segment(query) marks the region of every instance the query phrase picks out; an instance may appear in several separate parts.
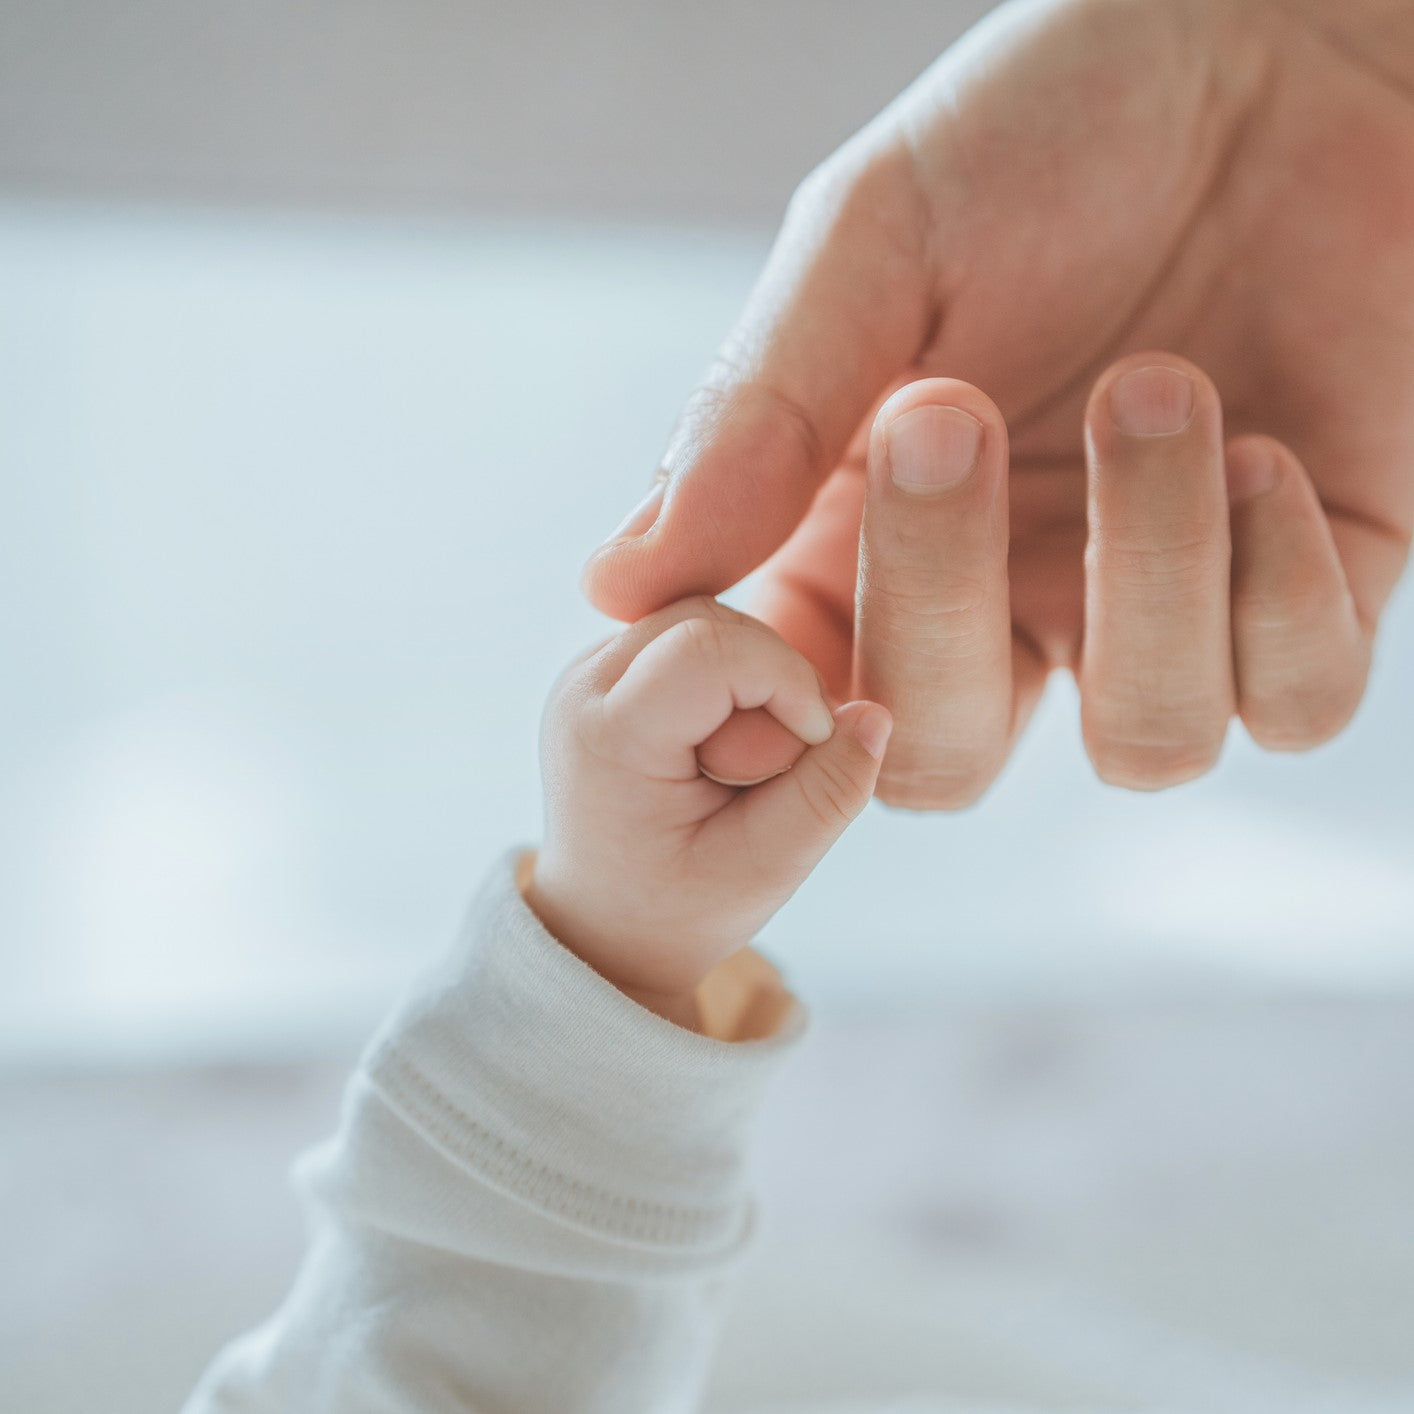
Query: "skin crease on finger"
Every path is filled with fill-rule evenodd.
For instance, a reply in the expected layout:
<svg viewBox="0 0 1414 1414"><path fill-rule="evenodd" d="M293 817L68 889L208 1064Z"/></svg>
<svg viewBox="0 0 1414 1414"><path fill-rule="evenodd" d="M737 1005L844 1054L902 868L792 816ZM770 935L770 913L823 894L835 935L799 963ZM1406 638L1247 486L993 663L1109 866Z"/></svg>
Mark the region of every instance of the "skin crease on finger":
<svg viewBox="0 0 1414 1414"><path fill-rule="evenodd" d="M1078 667L1084 639L1085 407L1094 384L1117 359L1142 350L1190 359L1217 387L1228 437L1259 431L1289 447L1309 474L1336 540L1361 621L1373 625L1404 563L1414 512L1414 244L1414 6L1225 3L1215 0L1092 1L1004 8L908 91L839 161L848 174L906 153L917 190L899 198L884 241L858 206L843 223L824 213L811 225L856 246L861 266L881 247L891 262L908 258L896 231L898 212L922 209L933 312L929 336L889 384L942 373L977 385L999 405L1011 436L1009 571L1014 638L1041 671ZM826 672L851 650L856 564L845 550L863 495L819 496L804 527L768 565L762 610ZM811 200L828 201L847 179L815 181ZM837 477L863 479L862 461L846 458Z"/></svg>

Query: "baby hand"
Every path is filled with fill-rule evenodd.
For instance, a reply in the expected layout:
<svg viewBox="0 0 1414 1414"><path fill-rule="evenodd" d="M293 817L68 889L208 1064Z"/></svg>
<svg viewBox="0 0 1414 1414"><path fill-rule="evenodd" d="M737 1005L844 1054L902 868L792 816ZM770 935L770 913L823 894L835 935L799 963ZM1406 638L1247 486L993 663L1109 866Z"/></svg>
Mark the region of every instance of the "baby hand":
<svg viewBox="0 0 1414 1414"><path fill-rule="evenodd" d="M676 603L640 621L571 666L552 690L543 725L541 754L547 795L545 840L526 888L527 901L554 937L618 987L661 1015L692 1024L696 988L716 965L745 946L806 877L869 800L892 725L889 713L877 704L855 701L831 713L812 665L765 625L703 596ZM738 708L762 707L810 747L791 769L760 784L738 789L701 775L695 750Z"/></svg>

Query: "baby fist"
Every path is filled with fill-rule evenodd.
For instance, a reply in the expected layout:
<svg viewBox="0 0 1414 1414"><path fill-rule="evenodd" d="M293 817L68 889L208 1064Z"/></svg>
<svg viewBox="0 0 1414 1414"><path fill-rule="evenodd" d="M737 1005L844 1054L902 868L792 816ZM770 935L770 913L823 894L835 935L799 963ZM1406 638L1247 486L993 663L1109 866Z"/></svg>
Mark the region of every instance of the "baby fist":
<svg viewBox="0 0 1414 1414"><path fill-rule="evenodd" d="M765 625L706 598L693 598L668 607L629 628L565 672L552 692L541 737L546 787L546 838L527 889L527 900L558 940L636 1000L678 1021L690 1017L695 988L715 965L746 945L796 889L870 799L893 722L883 706L859 701L830 712L817 675L808 662ZM764 782L740 788L711 779L699 767L696 750L735 711L762 707L808 747L790 769Z"/></svg>

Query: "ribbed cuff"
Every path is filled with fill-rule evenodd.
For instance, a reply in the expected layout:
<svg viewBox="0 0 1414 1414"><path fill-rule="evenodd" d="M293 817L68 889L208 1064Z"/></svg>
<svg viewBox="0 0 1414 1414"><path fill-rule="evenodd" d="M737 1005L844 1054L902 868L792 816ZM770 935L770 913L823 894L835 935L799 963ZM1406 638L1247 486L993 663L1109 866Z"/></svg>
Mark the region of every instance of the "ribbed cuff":
<svg viewBox="0 0 1414 1414"><path fill-rule="evenodd" d="M739 1241L746 1214L743 1171L752 1122L766 1082L804 1030L804 1012L792 1005L779 1028L767 1039L727 1043L680 1028L635 1004L552 938L525 903L516 884L517 850L500 861L474 902L459 944L396 1012L365 1058L366 1074L388 1103L431 1143L493 1188L567 1223L625 1242L713 1251Z"/></svg>

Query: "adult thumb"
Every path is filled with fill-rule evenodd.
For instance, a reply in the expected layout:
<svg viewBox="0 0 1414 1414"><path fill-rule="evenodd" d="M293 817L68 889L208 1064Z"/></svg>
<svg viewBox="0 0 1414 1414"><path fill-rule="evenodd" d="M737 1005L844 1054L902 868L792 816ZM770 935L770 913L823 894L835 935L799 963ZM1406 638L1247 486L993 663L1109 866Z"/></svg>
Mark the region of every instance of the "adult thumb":
<svg viewBox="0 0 1414 1414"><path fill-rule="evenodd" d="M583 584L590 601L614 617L630 622L690 594L718 594L764 562L800 523L820 486L840 462L856 429L890 382L916 357L933 322L928 270L923 259L898 260L899 232L916 228L920 217L915 176L902 143L896 140L865 150L849 144L801 185L743 314L701 388L688 400L650 492L585 565ZM920 230L917 250L927 247Z"/></svg>

